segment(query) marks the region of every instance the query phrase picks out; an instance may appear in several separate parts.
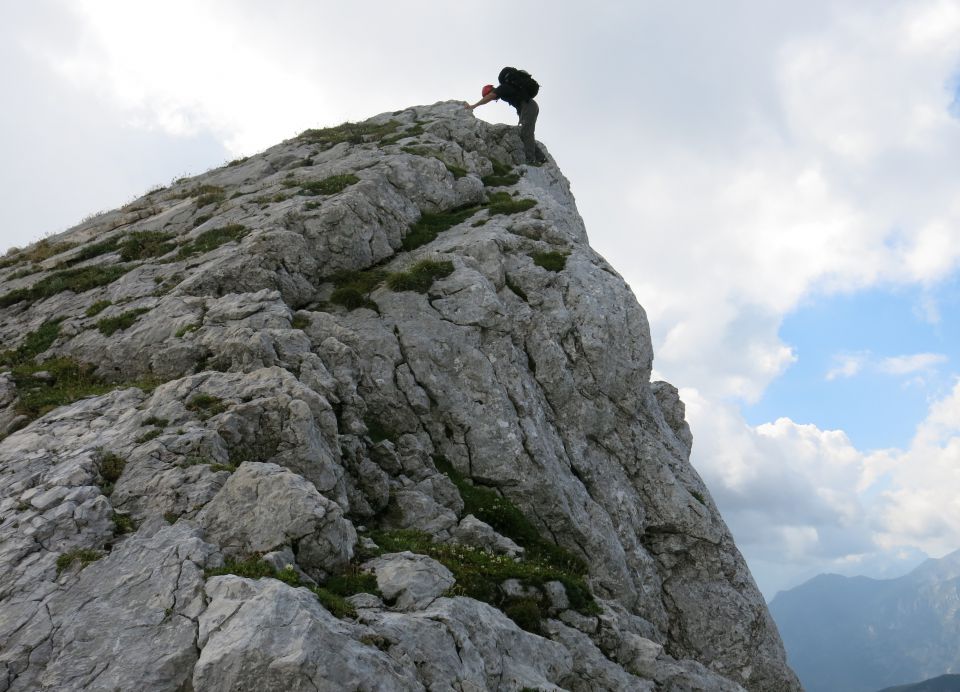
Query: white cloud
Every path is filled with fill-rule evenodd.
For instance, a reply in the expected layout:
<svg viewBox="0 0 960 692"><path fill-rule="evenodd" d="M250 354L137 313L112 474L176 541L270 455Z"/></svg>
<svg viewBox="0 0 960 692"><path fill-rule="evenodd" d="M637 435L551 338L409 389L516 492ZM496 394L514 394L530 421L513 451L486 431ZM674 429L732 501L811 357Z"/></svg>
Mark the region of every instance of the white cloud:
<svg viewBox="0 0 960 692"><path fill-rule="evenodd" d="M944 354L932 353L921 353L887 357L878 357L869 352L865 352L835 354L832 358L835 365L825 374L826 381L851 378L866 371L876 372L888 375L898 376L917 375L929 375L933 373L942 365L949 361L949 357Z"/></svg>
<svg viewBox="0 0 960 692"><path fill-rule="evenodd" d="M694 390L681 391L695 436L694 463L709 487L763 591L769 596L818 572L860 573L868 567L879 575L902 564L911 565L920 553L941 556L960 546L960 380L948 396L933 403L907 450L888 449L869 452L857 449L842 431L822 430L812 425L800 425L786 418L752 428L732 406L706 399Z"/></svg>
<svg viewBox="0 0 960 692"><path fill-rule="evenodd" d="M950 153L960 147L960 123L948 113L955 94L949 87L960 61L960 37L955 19L960 3L935 1L875 5L841 2L817 30L789 38L768 56L772 71L768 97L775 105L741 120L723 135L738 147L691 146L656 132L643 139L643 154L627 177L636 236L618 236L610 247L628 244L634 257L622 270L649 312L656 338L658 367L678 385L693 384L705 394L753 399L792 362L793 353L776 335L781 318L811 296L897 284L932 286L955 272L960 264L960 245L955 240L960 221L960 174ZM833 378L856 372L856 362L849 359ZM936 320L936 304L929 301L924 313L927 320Z"/></svg>
<svg viewBox="0 0 960 692"><path fill-rule="evenodd" d="M825 379L829 381L841 378L849 378L858 374L863 368L869 356L867 353L856 353L854 354L839 354L834 356L833 359L836 364L832 369L827 372Z"/></svg>
<svg viewBox="0 0 960 692"><path fill-rule="evenodd" d="M929 371L949 360L947 355L931 353L920 353L916 354L884 358L878 363L879 371L894 375L904 375Z"/></svg>

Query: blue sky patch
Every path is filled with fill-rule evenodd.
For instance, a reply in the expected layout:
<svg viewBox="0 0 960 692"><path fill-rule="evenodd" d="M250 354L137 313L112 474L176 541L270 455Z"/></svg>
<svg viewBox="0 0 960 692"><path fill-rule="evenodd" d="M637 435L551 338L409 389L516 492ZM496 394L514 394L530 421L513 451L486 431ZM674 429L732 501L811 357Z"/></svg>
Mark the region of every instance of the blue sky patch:
<svg viewBox="0 0 960 692"><path fill-rule="evenodd" d="M780 329L780 338L794 349L798 360L778 379L769 386L760 402L742 409L748 422L755 425L787 416L797 423L812 423L823 429L844 429L858 449L867 450L889 447L907 448L918 424L926 417L930 403L948 393L960 368L960 276L956 276L931 290L884 288L851 294L822 297L803 306L786 317Z"/></svg>

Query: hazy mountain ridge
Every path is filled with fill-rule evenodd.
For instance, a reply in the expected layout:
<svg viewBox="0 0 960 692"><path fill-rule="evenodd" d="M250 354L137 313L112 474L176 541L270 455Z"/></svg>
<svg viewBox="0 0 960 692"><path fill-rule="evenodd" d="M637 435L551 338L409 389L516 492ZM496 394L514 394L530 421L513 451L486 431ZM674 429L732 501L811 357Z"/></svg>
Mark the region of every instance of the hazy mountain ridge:
<svg viewBox="0 0 960 692"><path fill-rule="evenodd" d="M843 690L872 692L883 687L908 683L960 669L960 550L938 560L928 560L907 575L896 579L882 580L834 575L821 575L792 590L780 593L770 602L770 609L780 629L791 662L808 692Z"/></svg>
<svg viewBox="0 0 960 692"><path fill-rule="evenodd" d="M522 149L515 128L479 122L456 102L380 115L364 123L308 132L265 152L163 189L0 261L0 434L0 513L0 691L38 689L430 689L797 690L766 606L708 493L688 461L691 439L676 388L650 380L652 351L646 317L620 276L590 248L567 182L551 160L543 168L515 167Z"/></svg>

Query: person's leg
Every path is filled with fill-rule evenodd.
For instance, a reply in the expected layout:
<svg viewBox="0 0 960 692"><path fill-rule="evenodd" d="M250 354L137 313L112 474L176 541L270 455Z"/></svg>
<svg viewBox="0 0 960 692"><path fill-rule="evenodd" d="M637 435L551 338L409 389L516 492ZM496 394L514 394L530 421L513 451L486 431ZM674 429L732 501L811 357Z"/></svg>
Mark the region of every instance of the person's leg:
<svg viewBox="0 0 960 692"><path fill-rule="evenodd" d="M520 136L524 146L525 159L527 164L536 164L540 163L535 141L535 127L539 111L538 103L531 99L523 104L520 114Z"/></svg>

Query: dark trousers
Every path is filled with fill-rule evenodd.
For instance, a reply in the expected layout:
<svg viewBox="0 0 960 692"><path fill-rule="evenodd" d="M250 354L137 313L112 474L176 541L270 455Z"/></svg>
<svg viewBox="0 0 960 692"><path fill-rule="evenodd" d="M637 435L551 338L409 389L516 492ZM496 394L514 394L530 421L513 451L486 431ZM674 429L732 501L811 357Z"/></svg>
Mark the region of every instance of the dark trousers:
<svg viewBox="0 0 960 692"><path fill-rule="evenodd" d="M535 164L539 162L539 158L535 141L535 127L539 112L539 107L535 100L531 99L522 104L520 111L520 119L519 124L520 132L520 136L523 143L526 163L531 164Z"/></svg>

